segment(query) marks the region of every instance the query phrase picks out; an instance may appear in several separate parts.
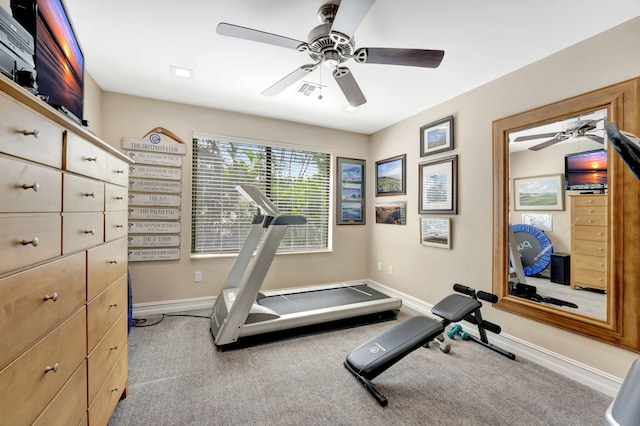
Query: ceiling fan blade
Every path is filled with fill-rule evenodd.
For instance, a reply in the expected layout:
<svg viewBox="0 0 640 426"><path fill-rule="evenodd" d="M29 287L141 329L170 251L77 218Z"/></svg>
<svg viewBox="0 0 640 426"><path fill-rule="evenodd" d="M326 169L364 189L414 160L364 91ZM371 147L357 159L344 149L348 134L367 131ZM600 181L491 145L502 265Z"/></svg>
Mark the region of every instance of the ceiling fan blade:
<svg viewBox="0 0 640 426"><path fill-rule="evenodd" d="M551 139L536 145L529 148L530 150L537 151L543 149L559 142L563 139L554 138L552 139Z"/></svg>
<svg viewBox="0 0 640 426"><path fill-rule="evenodd" d="M330 33L330 38L335 42L339 44L346 44L352 39L355 32L369 10L375 0L342 0L340 4L332 25Z"/></svg>
<svg viewBox="0 0 640 426"><path fill-rule="evenodd" d="M584 136L594 141L599 143L604 144L604 138L600 136L594 135L586 135Z"/></svg>
<svg viewBox="0 0 640 426"><path fill-rule="evenodd" d="M333 76L346 98L349 104L353 107L357 107L367 102L365 97L357 83L353 75L349 69L345 67L337 67L333 72Z"/></svg>
<svg viewBox="0 0 640 426"><path fill-rule="evenodd" d="M383 64L433 68L437 68L440 64L445 54L444 50L411 49L397 48L360 48L354 54L356 62L365 63Z"/></svg>
<svg viewBox="0 0 640 426"><path fill-rule="evenodd" d="M557 135L557 131L553 133L537 134L533 135L521 136L514 139L513 142L520 142L532 140L536 139L549 138L555 137Z"/></svg>
<svg viewBox="0 0 640 426"><path fill-rule="evenodd" d="M262 92L262 95L271 96L275 96L301 79L314 70L317 66L317 64L311 64L309 65L304 65L286 76Z"/></svg>
<svg viewBox="0 0 640 426"><path fill-rule="evenodd" d="M216 30L217 34L227 36L253 41L274 45L297 50L299 46L304 45L304 42L282 36L244 27L222 22L218 24Z"/></svg>

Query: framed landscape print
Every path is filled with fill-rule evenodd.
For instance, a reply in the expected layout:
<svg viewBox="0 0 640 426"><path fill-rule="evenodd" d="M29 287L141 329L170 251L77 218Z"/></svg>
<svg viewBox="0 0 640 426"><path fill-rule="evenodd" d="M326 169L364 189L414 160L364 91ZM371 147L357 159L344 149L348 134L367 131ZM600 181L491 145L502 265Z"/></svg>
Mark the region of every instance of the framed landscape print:
<svg viewBox="0 0 640 426"><path fill-rule="evenodd" d="M365 160L337 157L337 174L336 225L361 225L365 224L365 181Z"/></svg>
<svg viewBox="0 0 640 426"><path fill-rule="evenodd" d="M422 163L419 164L419 214L441 213L450 214L457 214L457 155L454 155L436 160Z"/></svg>
<svg viewBox="0 0 640 426"><path fill-rule="evenodd" d="M451 222L450 218L432 218L420 217L421 225L421 245L449 249L451 248Z"/></svg>
<svg viewBox="0 0 640 426"><path fill-rule="evenodd" d="M376 162L376 196L397 195L402 195L406 194L405 179L406 181L406 170L405 165L406 159L406 155L400 155L395 157L390 158Z"/></svg>
<svg viewBox="0 0 640 426"><path fill-rule="evenodd" d="M422 157L454 149L453 116L449 116L421 127L420 130L420 156Z"/></svg>
<svg viewBox="0 0 640 426"><path fill-rule="evenodd" d="M553 175L541 176L522 178L514 178L514 192L515 210L564 210L563 178L561 174Z"/></svg>

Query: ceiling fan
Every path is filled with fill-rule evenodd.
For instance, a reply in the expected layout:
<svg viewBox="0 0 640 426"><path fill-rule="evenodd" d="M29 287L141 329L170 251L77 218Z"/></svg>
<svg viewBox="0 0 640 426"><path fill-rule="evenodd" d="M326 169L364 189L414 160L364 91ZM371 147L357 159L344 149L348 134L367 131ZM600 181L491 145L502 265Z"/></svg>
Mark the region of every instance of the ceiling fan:
<svg viewBox="0 0 640 426"><path fill-rule="evenodd" d="M576 137L586 137L598 143L604 144L604 137L592 133L595 132L604 131L604 129L597 129L596 126L598 122L604 120L602 117L601 119L589 120L578 120L567 122L562 124L562 130L559 132L538 134L522 136L515 138L512 142L521 142L546 138L552 138L528 148L531 150L537 151L568 139Z"/></svg>
<svg viewBox="0 0 640 426"><path fill-rule="evenodd" d="M332 75L349 103L354 108L366 103L366 99L349 68L341 64L353 58L357 63L398 65L431 68L437 68L443 59L444 51L436 50L393 48L375 48L365 47L356 49L353 35L375 0L334 0L321 6L318 11L318 18L321 23L310 31L307 42L301 41L278 35L227 23L219 23L216 30L217 34L279 46L307 53L313 62L303 65L262 92L263 95L275 96L313 71L321 64L333 68Z"/></svg>

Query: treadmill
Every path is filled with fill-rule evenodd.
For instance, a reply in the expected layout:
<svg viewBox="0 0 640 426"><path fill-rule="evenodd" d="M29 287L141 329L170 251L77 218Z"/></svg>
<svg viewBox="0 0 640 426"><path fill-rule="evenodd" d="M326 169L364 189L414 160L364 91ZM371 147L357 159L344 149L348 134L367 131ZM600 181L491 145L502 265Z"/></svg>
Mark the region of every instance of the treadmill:
<svg viewBox="0 0 640 426"><path fill-rule="evenodd" d="M241 195L261 210L253 217L250 231L214 305L210 328L216 346L221 347L234 345L242 338L329 323L353 320L354 325L364 317L382 319L395 318L402 305L400 298L391 297L368 286L365 280L295 288L261 293L260 288L288 226L306 224L306 217L297 215L281 215L275 205L257 187L250 185L240 185L235 188Z"/></svg>

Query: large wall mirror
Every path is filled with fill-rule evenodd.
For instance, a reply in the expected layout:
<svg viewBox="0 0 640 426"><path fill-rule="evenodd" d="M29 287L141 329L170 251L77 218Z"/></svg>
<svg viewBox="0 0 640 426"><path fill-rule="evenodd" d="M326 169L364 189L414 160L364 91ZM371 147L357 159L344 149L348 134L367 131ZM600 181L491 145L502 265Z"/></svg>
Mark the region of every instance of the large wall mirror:
<svg viewBox="0 0 640 426"><path fill-rule="evenodd" d="M636 351L640 351L639 320L640 292L640 184L607 140L603 125L612 121L624 130L640 135L640 77L493 122L494 198L494 224L493 291L500 298L495 307L502 309Z"/></svg>

